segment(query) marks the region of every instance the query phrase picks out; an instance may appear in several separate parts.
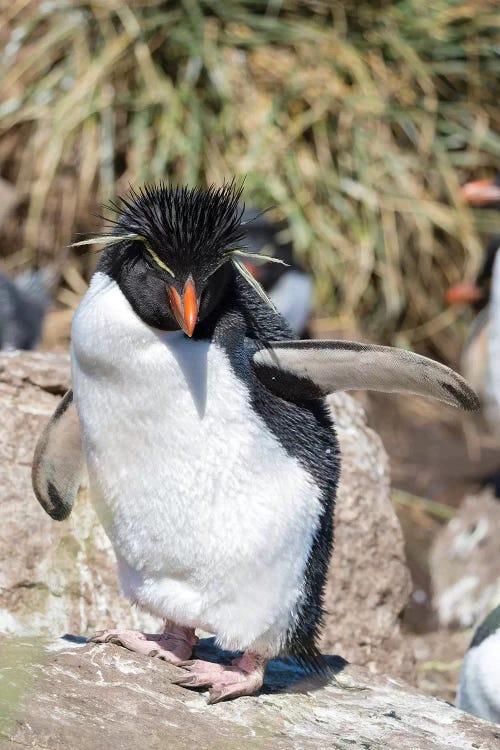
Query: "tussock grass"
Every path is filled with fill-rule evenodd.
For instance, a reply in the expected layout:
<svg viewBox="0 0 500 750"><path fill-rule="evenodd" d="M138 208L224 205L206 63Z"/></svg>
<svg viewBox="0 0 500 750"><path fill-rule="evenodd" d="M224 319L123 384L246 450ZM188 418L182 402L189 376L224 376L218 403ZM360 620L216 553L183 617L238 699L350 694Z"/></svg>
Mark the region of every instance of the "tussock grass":
<svg viewBox="0 0 500 750"><path fill-rule="evenodd" d="M328 311L333 327L356 325L374 338L432 350L446 358L453 355L460 332L455 323L456 311L443 311L443 288L476 270L482 251L472 213L459 205L457 192L462 179L500 165L500 17L496 0L329 1L187 0L178 3L149 0L30 1L12 0L0 14L2 98L0 104L0 170L26 197L23 226L9 225L3 255L25 248L40 262L57 256L79 231L99 229L98 206L133 185L164 178L193 185L246 176L245 195L260 208L275 204L277 214L288 217L298 252L316 274L318 307ZM88 257L72 260L85 277L91 262Z"/></svg>

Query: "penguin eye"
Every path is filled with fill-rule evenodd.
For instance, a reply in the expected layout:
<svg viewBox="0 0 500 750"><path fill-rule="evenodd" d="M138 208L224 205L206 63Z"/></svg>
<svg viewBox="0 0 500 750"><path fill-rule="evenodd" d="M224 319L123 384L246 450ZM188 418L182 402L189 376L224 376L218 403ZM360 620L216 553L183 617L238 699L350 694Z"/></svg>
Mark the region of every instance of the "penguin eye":
<svg viewBox="0 0 500 750"><path fill-rule="evenodd" d="M156 265L168 273L175 279L175 275L171 269L162 261L146 239L142 237L136 238L141 241L146 249L148 253Z"/></svg>

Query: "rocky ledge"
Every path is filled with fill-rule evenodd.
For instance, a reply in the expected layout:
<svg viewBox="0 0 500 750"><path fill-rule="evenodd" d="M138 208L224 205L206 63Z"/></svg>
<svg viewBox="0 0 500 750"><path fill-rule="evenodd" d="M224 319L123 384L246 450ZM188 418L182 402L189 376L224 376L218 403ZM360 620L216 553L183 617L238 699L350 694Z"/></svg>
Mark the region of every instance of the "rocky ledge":
<svg viewBox="0 0 500 750"><path fill-rule="evenodd" d="M0 661L5 665L0 683L0 743L3 750L18 750L23 747L38 750L94 750L98 748L165 750L244 750L254 748L261 750L322 750L326 748L376 750L492 750L500 746L500 727L468 716L446 703L421 695L398 680L372 675L364 668L348 666L338 657L331 657L330 662L343 686L311 680L291 665L279 661L271 662L261 695L210 706L206 702L206 696L171 684L181 670L151 658L139 656L113 644L98 646L85 644L84 639L70 637L51 643L6 638L0 645ZM226 661L231 655L217 652L210 640L204 640L198 648L198 656Z"/></svg>

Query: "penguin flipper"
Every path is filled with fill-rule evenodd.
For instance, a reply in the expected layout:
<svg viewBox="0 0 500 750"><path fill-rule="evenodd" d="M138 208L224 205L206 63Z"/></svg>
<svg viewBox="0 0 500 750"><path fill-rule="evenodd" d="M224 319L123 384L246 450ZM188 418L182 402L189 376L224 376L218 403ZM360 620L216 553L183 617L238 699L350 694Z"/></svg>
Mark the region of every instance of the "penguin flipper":
<svg viewBox="0 0 500 750"><path fill-rule="evenodd" d="M280 377L293 376L315 386L322 396L338 391L365 390L411 393L439 400L453 406L467 410L479 409L479 398L463 378L451 369L428 358L403 349L341 340L298 340L273 342L266 348L260 349L254 353L253 360L258 376L273 390L277 391ZM315 387L309 388L311 394L307 397L307 385L304 385L303 397L316 398Z"/></svg>
<svg viewBox="0 0 500 750"><path fill-rule="evenodd" d="M46 512L55 520L64 520L69 516L81 485L83 484L85 476L85 466L78 415L73 400L73 393L70 389L65 395L39 437L35 450L32 467L32 484L36 497Z"/></svg>

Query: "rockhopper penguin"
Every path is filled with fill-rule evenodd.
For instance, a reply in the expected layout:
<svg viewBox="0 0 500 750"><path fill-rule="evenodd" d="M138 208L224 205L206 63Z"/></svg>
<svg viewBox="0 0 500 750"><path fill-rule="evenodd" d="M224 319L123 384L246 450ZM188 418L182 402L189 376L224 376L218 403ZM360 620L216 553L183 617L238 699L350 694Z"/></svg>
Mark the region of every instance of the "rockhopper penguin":
<svg viewBox="0 0 500 750"><path fill-rule="evenodd" d="M261 687L267 659L280 655L293 656L309 669L322 671L327 666L316 645L323 613L322 601L333 536L333 508L339 475L339 449L324 396L332 391L366 388L424 394L467 409L477 408L477 399L463 379L444 366L406 351L343 341L293 341L284 320L268 305L264 293L243 264L240 191L232 184L206 190L151 186L122 202L117 220L90 285L74 317L71 350L73 394L67 394L39 440L32 469L35 494L49 514L60 521L68 515L86 471L95 508L116 552L121 589L130 601L165 620L164 632L156 635L109 629L93 637L93 642L111 641L186 668L180 685L210 688L210 702L254 693ZM244 652L228 666L191 659L198 627L215 634L221 647Z"/></svg>

